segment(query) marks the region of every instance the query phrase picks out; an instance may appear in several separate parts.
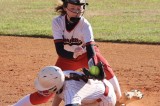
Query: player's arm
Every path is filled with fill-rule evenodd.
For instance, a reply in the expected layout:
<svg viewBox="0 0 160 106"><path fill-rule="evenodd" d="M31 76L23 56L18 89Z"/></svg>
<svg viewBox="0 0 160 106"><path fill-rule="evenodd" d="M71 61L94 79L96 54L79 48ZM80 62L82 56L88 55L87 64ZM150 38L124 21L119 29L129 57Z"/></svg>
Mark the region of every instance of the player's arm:
<svg viewBox="0 0 160 106"><path fill-rule="evenodd" d="M94 42L90 42L86 43L86 48L88 59L93 58L91 57L95 56L96 52L95 54L94 46L95 46Z"/></svg>
<svg viewBox="0 0 160 106"><path fill-rule="evenodd" d="M88 60L91 62L88 62L92 64L89 64L89 67L93 66L91 65L96 65L98 62L96 57L96 53L94 47L95 46L95 42L90 42L86 43L86 48Z"/></svg>
<svg viewBox="0 0 160 106"><path fill-rule="evenodd" d="M109 79L109 81L112 85L114 88L115 94L116 92L117 101L119 101L122 96L120 86L117 78L114 74L113 78Z"/></svg>
<svg viewBox="0 0 160 106"><path fill-rule="evenodd" d="M93 33L92 27L90 23L86 20L85 19L85 23L82 30L84 35L84 39L85 45L84 45L86 48L88 60L93 59L93 61L95 61L94 65L97 64L95 60L95 54L96 56L95 49L94 50L95 43Z"/></svg>
<svg viewBox="0 0 160 106"><path fill-rule="evenodd" d="M62 99L60 98L56 95L55 94L52 104L52 106L59 106L60 102L61 104Z"/></svg>
<svg viewBox="0 0 160 106"><path fill-rule="evenodd" d="M98 61L95 55L96 54L94 48L95 45L94 44L90 42L91 43L88 43L86 44L87 54L89 60L88 64L90 68L92 65L97 65L98 63ZM113 85L117 98L118 101L121 97L122 96L120 86L117 78L114 74L114 76L108 79L111 84Z"/></svg>
<svg viewBox="0 0 160 106"><path fill-rule="evenodd" d="M59 56L70 59L73 59L73 52L66 51L64 48L63 40L62 39L60 40L54 40L56 51Z"/></svg>

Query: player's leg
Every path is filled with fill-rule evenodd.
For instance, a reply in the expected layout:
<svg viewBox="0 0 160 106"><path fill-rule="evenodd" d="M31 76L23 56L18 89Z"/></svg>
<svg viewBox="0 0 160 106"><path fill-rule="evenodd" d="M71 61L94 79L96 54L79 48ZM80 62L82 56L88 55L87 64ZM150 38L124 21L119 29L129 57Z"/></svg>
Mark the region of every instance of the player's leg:
<svg viewBox="0 0 160 106"><path fill-rule="evenodd" d="M107 89L108 93L107 96L105 92L105 96L104 94L100 99L101 99L100 104L100 106L115 106L116 102L117 101L115 92L113 87L111 83L105 79L104 81L103 79L103 81L105 85L108 89L108 91Z"/></svg>
<svg viewBox="0 0 160 106"><path fill-rule="evenodd" d="M63 71L68 70L76 70L80 68L84 68L84 67L88 68L88 63L87 54L86 53L80 56L76 59L67 59L62 57L58 57L57 61L55 65L61 68Z"/></svg>
<svg viewBox="0 0 160 106"><path fill-rule="evenodd" d="M101 106L115 106L116 104L116 98L115 100L116 96L115 98L111 97L107 97L103 95L101 98L102 101L98 104Z"/></svg>
<svg viewBox="0 0 160 106"><path fill-rule="evenodd" d="M101 98L100 104L99 102L100 106L115 106L116 104L116 95L114 91L112 86L108 85L107 86L109 87L109 91L107 96L105 95L104 94Z"/></svg>

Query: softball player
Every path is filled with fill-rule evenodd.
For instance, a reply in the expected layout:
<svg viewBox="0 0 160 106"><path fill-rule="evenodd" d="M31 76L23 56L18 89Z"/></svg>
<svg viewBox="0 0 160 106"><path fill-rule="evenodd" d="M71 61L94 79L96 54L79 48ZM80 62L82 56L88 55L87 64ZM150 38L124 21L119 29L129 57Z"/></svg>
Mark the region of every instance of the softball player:
<svg viewBox="0 0 160 106"><path fill-rule="evenodd" d="M51 93L56 93L57 96L64 100L65 106L75 106L86 105L91 106L88 104L94 103L98 101L98 106L115 106L116 102L116 96L112 86L109 81L105 80L101 81L97 80L89 79L90 81L89 82L91 83L85 82L79 78L80 79L75 79L77 80L70 78L71 74L76 74L76 76L80 76L84 75L83 73L72 71L62 71L59 67L53 66L48 66L44 68L38 73L38 77L35 80L35 86L38 91L41 95L47 96L48 95ZM12 106L33 106L31 102L29 102L30 100L30 95L27 95L15 104ZM66 76L68 78L65 80Z"/></svg>
<svg viewBox="0 0 160 106"><path fill-rule="evenodd" d="M121 96L121 92L119 84L117 79L112 69L105 58L101 55L94 41L93 33L92 28L90 24L83 16L84 13L87 5L86 0L62 0L62 5L56 7L56 11L60 13L60 16L57 17L53 19L52 25L54 41L55 46L58 57L57 61L55 65L56 66L60 67L63 71L66 70L76 70L80 68L84 67L88 68L88 63L94 65L101 61L102 62L104 66L104 70L106 74L106 78L113 86L116 94L117 100L118 101L119 100ZM53 95L45 96L44 96L37 92L30 94L30 99L31 103L35 105L47 102ZM54 106L58 106L61 100L59 98L55 98L53 105Z"/></svg>
<svg viewBox="0 0 160 106"><path fill-rule="evenodd" d="M55 47L58 55L58 57L57 61L55 65L59 67L63 70L76 70L80 68L84 67L88 68L88 63L92 62L95 66L99 61L103 62L106 75L106 79L110 81L114 87L116 93L117 99L118 101L121 96L121 93L118 81L117 80L112 69L105 58L101 55L99 50L96 45L94 39L92 28L90 24L83 16L84 13L87 5L86 0L62 0L63 4L60 6L56 7L56 11L60 13L60 16L59 16L55 18L54 19L52 23L53 34ZM59 105L55 104L55 106Z"/></svg>

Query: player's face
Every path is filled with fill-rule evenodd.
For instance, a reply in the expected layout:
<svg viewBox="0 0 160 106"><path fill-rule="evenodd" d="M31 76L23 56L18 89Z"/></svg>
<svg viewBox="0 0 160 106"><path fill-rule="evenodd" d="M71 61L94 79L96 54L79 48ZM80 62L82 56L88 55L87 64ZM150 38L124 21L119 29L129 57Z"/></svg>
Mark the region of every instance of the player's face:
<svg viewBox="0 0 160 106"><path fill-rule="evenodd" d="M84 10L83 5L76 5L68 3L67 7L65 9L67 13L69 16L70 17L79 17L83 14Z"/></svg>

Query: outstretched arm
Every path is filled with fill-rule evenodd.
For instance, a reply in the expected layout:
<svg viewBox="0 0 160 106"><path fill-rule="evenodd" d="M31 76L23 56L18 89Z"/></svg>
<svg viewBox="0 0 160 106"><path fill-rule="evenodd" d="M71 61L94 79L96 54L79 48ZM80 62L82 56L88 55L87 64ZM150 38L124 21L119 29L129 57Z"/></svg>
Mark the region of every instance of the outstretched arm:
<svg viewBox="0 0 160 106"><path fill-rule="evenodd" d="M113 76L113 78L109 79L109 81L112 85L114 88L116 94L117 100L118 102L122 96L120 86L118 80L116 76Z"/></svg>

